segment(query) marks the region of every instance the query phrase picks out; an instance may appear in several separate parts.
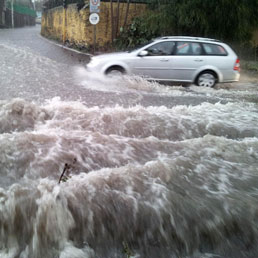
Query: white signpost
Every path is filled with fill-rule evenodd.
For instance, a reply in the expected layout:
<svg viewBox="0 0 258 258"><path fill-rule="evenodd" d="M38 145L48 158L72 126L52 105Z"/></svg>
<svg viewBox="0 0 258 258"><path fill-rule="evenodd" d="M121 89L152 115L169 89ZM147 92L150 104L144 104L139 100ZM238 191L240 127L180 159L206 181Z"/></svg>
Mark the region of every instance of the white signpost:
<svg viewBox="0 0 258 258"><path fill-rule="evenodd" d="M96 24L100 23L99 22L99 15L96 13L92 13L91 15L90 13L89 20L90 22L94 27L93 43L94 48L93 49L93 53L95 53L96 43Z"/></svg>
<svg viewBox="0 0 258 258"><path fill-rule="evenodd" d="M100 11L100 0L90 0L90 13L91 13L89 17L90 24L91 23L94 27L94 43L93 41L94 46L93 53L95 53L96 41L96 24L98 24L100 19L98 14Z"/></svg>

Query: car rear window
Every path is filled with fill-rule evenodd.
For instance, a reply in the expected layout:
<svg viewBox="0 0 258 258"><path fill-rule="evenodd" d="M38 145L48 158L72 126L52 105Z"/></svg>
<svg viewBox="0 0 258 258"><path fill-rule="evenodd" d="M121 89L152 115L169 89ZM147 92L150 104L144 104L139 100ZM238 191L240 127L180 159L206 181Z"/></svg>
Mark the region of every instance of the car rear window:
<svg viewBox="0 0 258 258"><path fill-rule="evenodd" d="M203 43L203 47L205 51L206 55L213 55L226 56L227 54L226 50L221 46L216 44Z"/></svg>

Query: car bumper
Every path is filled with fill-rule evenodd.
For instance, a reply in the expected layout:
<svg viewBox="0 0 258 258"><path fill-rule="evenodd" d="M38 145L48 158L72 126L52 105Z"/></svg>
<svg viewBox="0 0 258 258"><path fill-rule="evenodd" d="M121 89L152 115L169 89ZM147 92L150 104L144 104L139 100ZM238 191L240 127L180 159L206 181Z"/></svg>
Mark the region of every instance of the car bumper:
<svg viewBox="0 0 258 258"><path fill-rule="evenodd" d="M220 82L238 82L240 79L240 72L236 71L233 71L229 73L227 72L223 77L223 81Z"/></svg>

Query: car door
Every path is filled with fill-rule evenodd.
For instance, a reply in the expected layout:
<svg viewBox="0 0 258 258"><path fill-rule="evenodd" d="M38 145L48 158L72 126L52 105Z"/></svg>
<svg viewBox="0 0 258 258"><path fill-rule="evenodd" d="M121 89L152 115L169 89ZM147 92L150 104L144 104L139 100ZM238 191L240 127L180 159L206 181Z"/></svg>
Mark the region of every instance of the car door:
<svg viewBox="0 0 258 258"><path fill-rule="evenodd" d="M206 61L203 49L201 44L197 42L181 41L177 41L176 44L174 55L174 59L173 76L174 80L179 81L183 81L190 82L194 80L194 76L197 69L198 69L202 66L204 66Z"/></svg>
<svg viewBox="0 0 258 258"><path fill-rule="evenodd" d="M173 58L172 54L174 50L175 45L175 41L165 41L163 42L156 43L150 46L143 50L147 50L147 55L143 56L138 55L134 58L132 66L132 73L143 76L149 78L161 80L168 80L172 78L173 62Z"/></svg>

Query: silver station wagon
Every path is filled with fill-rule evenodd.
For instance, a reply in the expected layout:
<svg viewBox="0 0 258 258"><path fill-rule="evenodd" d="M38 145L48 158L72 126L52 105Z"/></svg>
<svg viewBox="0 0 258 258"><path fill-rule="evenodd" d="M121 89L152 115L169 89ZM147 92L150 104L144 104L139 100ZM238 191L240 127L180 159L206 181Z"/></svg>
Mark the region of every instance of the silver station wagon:
<svg viewBox="0 0 258 258"><path fill-rule="evenodd" d="M107 74L115 75L120 74L139 75L151 80L179 82L186 83L193 83L199 86L212 87L217 83L234 82L238 81L240 77L240 62L234 51L226 44L214 39L194 37L189 37L169 36L156 39L144 46L130 52L106 54L92 57L91 61L87 64L87 69Z"/></svg>

